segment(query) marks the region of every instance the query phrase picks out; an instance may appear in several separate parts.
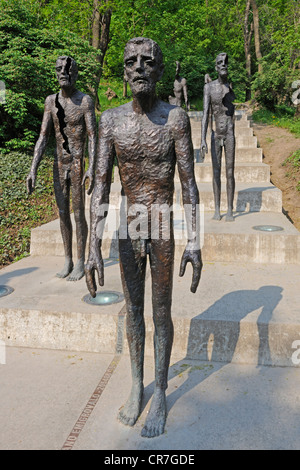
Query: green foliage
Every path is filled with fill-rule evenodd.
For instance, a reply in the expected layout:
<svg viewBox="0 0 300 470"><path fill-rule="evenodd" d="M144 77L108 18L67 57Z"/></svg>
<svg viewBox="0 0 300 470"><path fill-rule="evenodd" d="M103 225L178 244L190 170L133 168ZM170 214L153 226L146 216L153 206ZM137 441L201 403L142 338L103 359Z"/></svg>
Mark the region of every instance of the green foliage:
<svg viewBox="0 0 300 470"><path fill-rule="evenodd" d="M255 94L255 99L263 106L273 111L277 105L284 103L291 105L291 99L292 91L291 86L293 81L299 78L299 70L300 64L299 60L300 42L300 9L299 2L292 0L274 0L261 3L260 10L260 21L263 58L261 62L262 66L262 72L257 74L253 83L253 90Z"/></svg>
<svg viewBox="0 0 300 470"><path fill-rule="evenodd" d="M176 60L181 62L181 73L188 81L189 99L191 103L201 103L205 74L209 73L212 79L216 79L215 58L220 51L226 51L229 56L229 78L239 102L245 101L245 89L253 82L253 92L259 103L273 111L276 105L289 102L291 84L299 72L298 66L300 45L299 20L299 2L295 0L256 0L259 11L260 39L262 56L262 72L258 73L258 63L256 59L253 36L250 49L252 60L252 77L248 77L245 68L244 35L244 20L246 0L115 0L105 0L97 2L100 13L109 6L112 10L109 47L105 57L103 75L104 81L118 80L121 84L123 77L123 53L126 42L134 36L148 36L158 42L164 54L165 72L157 88L159 96L166 101L173 90ZM27 149L32 147L37 137L45 96L58 90L54 70L55 59L61 53L68 53L78 61L81 75L77 87L87 92L94 89L96 73L96 51L88 45L91 41L95 2L84 0L0 0L1 13L0 28L0 80L5 80L7 87L7 103L0 106L0 147L8 149ZM254 18L250 9L248 28Z"/></svg>
<svg viewBox="0 0 300 470"><path fill-rule="evenodd" d="M179 0L175 1L149 0L137 0L129 2L125 0L118 0L112 16L111 29L111 39L106 56L104 68L104 75L107 79L113 77L123 77L123 51L126 43L131 37L142 36L150 37L158 42L163 52L165 68L163 77L157 88L160 98L167 99L172 93L177 59L181 64L181 75L187 79L190 101L196 103L202 100L205 73L209 73L214 80L217 76L215 70L215 58L218 53L225 50L230 54L230 79L233 84L238 100L244 101L245 81L244 60L243 56L244 52L240 26L236 20L236 2L220 0L209 1L207 6L205 0Z"/></svg>
<svg viewBox="0 0 300 470"><path fill-rule="evenodd" d="M32 149L38 135L42 116L44 100L50 94L59 91L54 68L57 56L67 54L73 56L78 64L80 73L77 85L83 91L88 92L93 85L96 59L96 52L84 41L74 33L67 30L60 30L56 25L46 28L37 22L37 17L31 9L23 2L16 0L12 1L0 0L1 15L0 22L0 79L6 83L6 104L0 104L0 146L8 151L18 149L23 150Z"/></svg>
<svg viewBox="0 0 300 470"><path fill-rule="evenodd" d="M0 265L4 265L29 253L30 241L30 229L52 219L56 213L56 206L53 193L52 166L52 158L45 156L39 167L36 188L32 196L29 197L26 190L26 177L29 171L31 164L32 156L24 153L11 152L10 154L0 154Z"/></svg>
<svg viewBox="0 0 300 470"><path fill-rule="evenodd" d="M275 111L271 111L265 108L262 108L254 112L252 116L254 121L258 123L262 123L276 126L285 128L289 130L293 133L298 137L300 137L300 119L295 117L295 109L284 105L275 106Z"/></svg>
<svg viewBox="0 0 300 470"><path fill-rule="evenodd" d="M127 87L127 97L123 97L123 81L119 79L113 78L107 82L103 80L100 84L98 92L100 105L102 113L107 109L116 107L126 103L127 102L132 100L132 95L129 87ZM107 89L111 89L117 96L109 100L105 93L109 90Z"/></svg>
<svg viewBox="0 0 300 470"><path fill-rule="evenodd" d="M300 167L300 149L295 152L289 157L288 157L287 161L291 163L295 169L296 168L299 169Z"/></svg>

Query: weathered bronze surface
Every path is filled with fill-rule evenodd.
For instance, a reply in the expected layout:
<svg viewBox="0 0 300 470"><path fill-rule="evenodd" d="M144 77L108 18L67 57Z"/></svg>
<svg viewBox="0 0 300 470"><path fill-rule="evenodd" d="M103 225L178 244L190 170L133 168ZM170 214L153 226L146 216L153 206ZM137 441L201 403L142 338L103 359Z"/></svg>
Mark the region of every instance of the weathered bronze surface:
<svg viewBox="0 0 300 470"><path fill-rule="evenodd" d="M173 96L169 96L169 103L178 106L182 106L183 101L185 103L186 109L188 112L190 109L190 107L188 99L188 95L187 80L184 78L180 76L180 62L176 60L176 68L174 86L173 90L174 94L174 98Z"/></svg>
<svg viewBox="0 0 300 470"><path fill-rule="evenodd" d="M216 69L218 73L218 79L211 81L206 77L204 88L203 115L202 126L201 146L202 158L208 151L206 137L209 120L209 112L211 111L215 124L215 129L212 128L211 137L211 152L213 172L213 187L215 206L215 213L213 218L216 220L221 220L220 208L221 186L221 169L222 149L224 146L225 156L227 187L227 199L228 209L225 221L234 221L233 212L233 203L235 187L234 171L235 159L235 135L234 116L235 108L233 104L235 96L227 80L228 74L228 54L222 53L216 57Z"/></svg>
<svg viewBox="0 0 300 470"><path fill-rule="evenodd" d="M96 148L96 124L94 104L91 98L75 88L78 72L76 61L70 57L62 56L57 59L56 66L56 74L61 89L59 93L50 95L46 98L43 119L39 138L35 146L33 159L30 172L27 178L27 189L30 195L35 187L38 166L43 156L53 126L56 139L56 148L54 156L53 173L55 196L59 211L61 233L63 240L65 255L65 263L61 272L57 273L58 277L64 278L68 276L68 280L74 281L78 280L84 276L84 270L85 252L88 230L85 214L85 180L89 179L88 195L92 192L94 181L94 171ZM72 203L76 225L77 247L77 262L74 268L72 249L72 227L70 215L70 191L72 191ZM87 136L88 138L89 167L85 174L85 153Z"/></svg>
<svg viewBox="0 0 300 470"><path fill-rule="evenodd" d="M172 288L175 244L171 214L169 237L153 235L153 226L157 228L153 208L163 204L170 208L173 203L174 177L176 162L181 182L183 202L190 209L188 242L182 257L179 276L183 276L188 262L193 266L192 292L196 291L200 278L202 266L200 246L196 234L196 219L199 196L194 174L193 151L189 118L183 109L161 101L156 96L156 84L161 78L164 66L161 50L155 42L146 38L134 38L127 43L124 54L125 74L133 94L133 101L117 108L105 111L102 115L99 125L99 139L96 163L95 185L91 202L90 250L86 268L86 279L88 288L92 296L96 296L96 271L100 287L104 285L104 270L101 252L101 242L109 197L114 158L117 157L123 194L127 201L127 216L122 230L123 236L119 238L120 266L127 313L127 335L130 353L132 374L132 389L128 400L118 415L121 422L133 426L140 415L142 402L145 333L144 312L144 298L146 263L149 255L152 283L152 302L154 326L155 388L150 410L141 434L147 438L163 434L166 420L166 394L168 371L173 339L173 325L171 317ZM131 207L138 208L145 216L147 223L137 236L131 231L133 219Z"/></svg>

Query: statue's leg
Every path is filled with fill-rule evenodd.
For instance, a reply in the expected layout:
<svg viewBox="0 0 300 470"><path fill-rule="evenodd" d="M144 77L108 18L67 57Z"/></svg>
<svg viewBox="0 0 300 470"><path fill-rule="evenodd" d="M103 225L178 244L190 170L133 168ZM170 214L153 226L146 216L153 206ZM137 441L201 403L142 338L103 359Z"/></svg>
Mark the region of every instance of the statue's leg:
<svg viewBox="0 0 300 470"><path fill-rule="evenodd" d="M82 172L79 164L75 166L71 173L72 193L72 202L75 221L76 228L77 250L77 261L75 266L72 272L68 278L68 281L76 281L80 279L84 276L84 272L85 252L88 232L88 228L85 216L85 189L82 184Z"/></svg>
<svg viewBox="0 0 300 470"><path fill-rule="evenodd" d="M233 212L233 205L235 189L234 164L235 166L235 139L234 135L233 135L226 138L225 145L225 160L226 164L227 194L227 201L228 209L225 221L234 221Z"/></svg>
<svg viewBox="0 0 300 470"><path fill-rule="evenodd" d="M119 240L120 265L123 288L126 304L126 329L131 363L132 383L132 387L130 395L124 406L120 411L118 417L120 421L127 425L133 426L140 415L143 395L144 357L145 332L144 315L144 299L146 260L145 250L142 249L140 240L132 240L129 238Z"/></svg>
<svg viewBox="0 0 300 470"><path fill-rule="evenodd" d="M54 189L55 193L56 201L59 211L60 226L64 249L65 257L65 263L63 269L55 275L60 278L64 278L68 276L73 269L72 252L72 227L70 215L70 180L64 178L64 174L61 169L60 171L55 163L53 171Z"/></svg>
<svg viewBox="0 0 300 470"><path fill-rule="evenodd" d="M222 147L220 144L219 139L216 138L214 132L212 132L211 137L211 155L212 159L213 179L213 192L214 196L215 212L213 218L215 220L221 220L220 208L221 190L221 167Z"/></svg>
<svg viewBox="0 0 300 470"><path fill-rule="evenodd" d="M150 256L152 283L152 297L154 328L155 380L155 388L149 412L144 426L141 435L145 437L154 437L163 434L167 415L166 400L166 396L165 392L167 388L168 376L168 372L173 341L173 324L171 316L172 291L173 279L174 257L174 242L172 236L171 240L151 240Z"/></svg>

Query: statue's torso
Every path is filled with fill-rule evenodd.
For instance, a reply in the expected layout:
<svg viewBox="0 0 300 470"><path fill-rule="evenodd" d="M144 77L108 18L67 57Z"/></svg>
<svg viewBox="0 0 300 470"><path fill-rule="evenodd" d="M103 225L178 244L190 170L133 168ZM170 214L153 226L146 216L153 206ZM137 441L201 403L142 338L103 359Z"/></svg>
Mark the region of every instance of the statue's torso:
<svg viewBox="0 0 300 470"><path fill-rule="evenodd" d="M222 139L230 136L234 135L234 116L235 108L233 104L235 97L234 93L230 87L225 85L221 85L218 80L209 83L210 103L211 103L212 111L215 121L215 132L217 137Z"/></svg>
<svg viewBox="0 0 300 470"><path fill-rule="evenodd" d="M84 100L85 95L78 91L70 98L63 98L59 95L51 95L50 100L51 112L56 140L56 157L58 161L66 164L70 163L74 160L82 160L84 155L85 146L87 134L85 119L86 108L87 106Z"/></svg>
<svg viewBox="0 0 300 470"><path fill-rule="evenodd" d="M168 105L164 103L152 114L135 114L129 106L114 115L114 125L112 130L113 142L116 153L122 185L125 194L132 203L140 203L149 206L154 203L171 203L174 189L174 175L176 159L174 149L174 140L168 112Z"/></svg>

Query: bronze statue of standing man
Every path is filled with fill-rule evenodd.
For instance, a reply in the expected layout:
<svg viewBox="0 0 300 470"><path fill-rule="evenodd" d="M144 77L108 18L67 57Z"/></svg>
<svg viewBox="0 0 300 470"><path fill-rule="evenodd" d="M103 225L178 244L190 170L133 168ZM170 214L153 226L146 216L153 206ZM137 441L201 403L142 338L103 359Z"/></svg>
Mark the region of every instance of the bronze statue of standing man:
<svg viewBox="0 0 300 470"><path fill-rule="evenodd" d="M169 365L173 339L173 327L171 312L174 253L175 248L172 217L171 215L169 237L153 236L153 209L155 205L173 207L174 177L176 162L181 182L183 203L191 209L190 221L193 228L181 260L180 277L184 274L186 263L191 262L193 267L192 292L196 291L200 278L202 266L201 253L194 227L199 196L194 174L193 151L189 118L183 109L160 101L156 94L156 84L162 76L164 67L162 53L157 43L147 38L134 38L127 43L124 53L125 75L133 93L133 101L117 108L105 111L102 115L99 125L99 140L97 156L95 184L91 202L90 250L86 268L86 282L92 297L96 296L96 271L100 286L104 286L104 271L101 250L101 239L109 196L114 159L117 158L123 194L127 199L127 207L144 207L149 229L142 232L138 238L130 235L131 215L127 217L125 223L125 236L119 237L120 269L127 310L126 327L131 361L132 383L131 395L119 414L120 421L132 427L140 416L144 386L143 382L145 333L144 310L144 298L146 263L149 255L152 283L152 301L154 325L155 389L149 412L141 436L152 437L163 434L167 415L166 398Z"/></svg>
<svg viewBox="0 0 300 470"><path fill-rule="evenodd" d="M235 133L234 116L235 108L233 104L235 96L227 80L228 74L228 55L225 53L220 53L216 59L216 70L218 73L218 79L205 84L204 89L203 114L201 144L201 150L203 157L208 151L206 137L209 119L209 111L211 110L215 123L215 130L212 128L211 137L211 151L213 174L213 188L215 207L214 220L221 220L220 208L221 188L221 168L222 148L224 147L225 154L227 202L228 208L225 221L234 221L233 212L233 205L235 186L234 170L235 160Z"/></svg>
<svg viewBox="0 0 300 470"><path fill-rule="evenodd" d="M30 172L27 178L27 190L30 195L34 189L38 167L43 155L53 126L56 140L56 147L54 155L53 176L55 195L59 211L60 225L65 255L65 263L61 272L57 273L57 277L64 278L68 276L68 280L73 281L81 279L84 275L85 252L88 230L85 214L85 180L89 178L88 194L92 192L94 181L94 171L96 147L96 121L93 101L90 97L75 88L78 72L76 61L69 56L62 56L57 59L56 66L56 74L61 89L59 93L46 97L43 119L39 138L35 146L33 159ZM72 227L70 213L70 191L72 191L72 203L76 227L77 245L77 262L74 268L72 249ZM87 138L88 140L89 168L85 173L85 152Z"/></svg>
<svg viewBox="0 0 300 470"><path fill-rule="evenodd" d="M174 94L174 97L172 96L169 97L169 103L178 106L182 106L182 102L184 101L186 107L186 111L190 111L190 107L188 99L188 95L187 80L183 77L180 76L180 70L181 66L179 61L176 61L176 68L174 86L173 90Z"/></svg>

